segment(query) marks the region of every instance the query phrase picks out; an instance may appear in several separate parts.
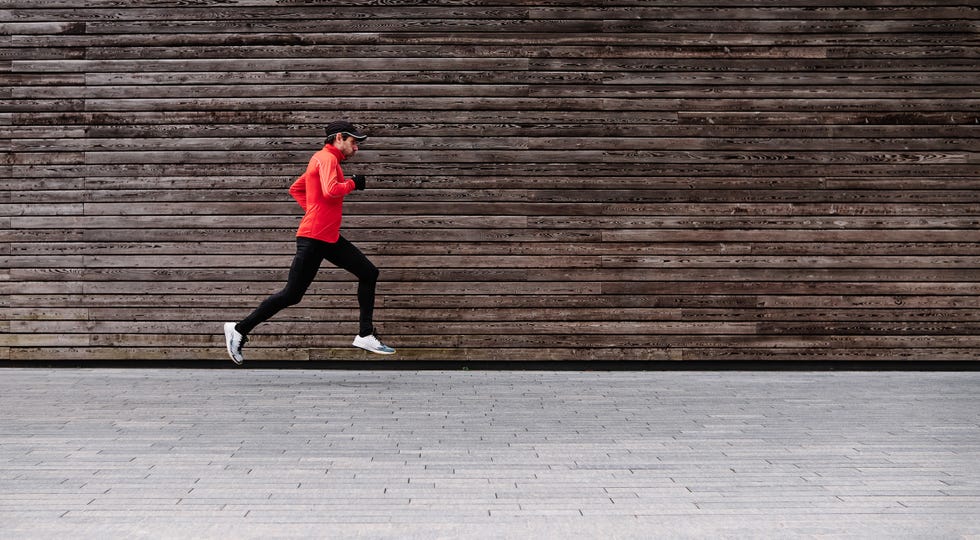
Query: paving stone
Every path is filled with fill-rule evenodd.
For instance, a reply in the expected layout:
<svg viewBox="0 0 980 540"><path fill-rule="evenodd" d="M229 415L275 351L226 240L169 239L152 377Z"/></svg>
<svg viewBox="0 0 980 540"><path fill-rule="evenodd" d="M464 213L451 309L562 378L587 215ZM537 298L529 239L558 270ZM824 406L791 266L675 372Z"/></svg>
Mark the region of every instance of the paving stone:
<svg viewBox="0 0 980 540"><path fill-rule="evenodd" d="M980 535L980 376L974 372L656 372L216 370L0 368L0 537L95 538L139 536L277 538L323 537L412 538L586 537L647 538L652 530L665 537L966 537Z"/></svg>

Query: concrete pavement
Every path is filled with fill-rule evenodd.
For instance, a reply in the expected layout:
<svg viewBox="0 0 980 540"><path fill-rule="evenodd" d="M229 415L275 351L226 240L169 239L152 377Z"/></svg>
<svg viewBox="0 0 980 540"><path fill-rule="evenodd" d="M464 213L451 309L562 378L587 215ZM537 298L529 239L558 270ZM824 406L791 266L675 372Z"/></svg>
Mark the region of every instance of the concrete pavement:
<svg viewBox="0 0 980 540"><path fill-rule="evenodd" d="M0 538L400 538L980 538L980 372L557 371L291 370L0 368Z"/></svg>

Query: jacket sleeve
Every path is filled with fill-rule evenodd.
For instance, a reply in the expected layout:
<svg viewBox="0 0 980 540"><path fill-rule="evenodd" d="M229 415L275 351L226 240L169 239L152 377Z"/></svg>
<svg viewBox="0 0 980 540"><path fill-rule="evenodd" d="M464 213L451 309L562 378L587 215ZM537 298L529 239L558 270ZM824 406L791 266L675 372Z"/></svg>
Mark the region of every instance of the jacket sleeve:
<svg viewBox="0 0 980 540"><path fill-rule="evenodd" d="M307 208L306 187L306 178L308 173L304 173L293 183L289 190L291 195L302 208L305 212Z"/></svg>
<svg viewBox="0 0 980 540"><path fill-rule="evenodd" d="M322 192L326 197L341 198L354 191L355 187L354 181L343 178L339 165L328 160L325 164L322 160L318 166Z"/></svg>

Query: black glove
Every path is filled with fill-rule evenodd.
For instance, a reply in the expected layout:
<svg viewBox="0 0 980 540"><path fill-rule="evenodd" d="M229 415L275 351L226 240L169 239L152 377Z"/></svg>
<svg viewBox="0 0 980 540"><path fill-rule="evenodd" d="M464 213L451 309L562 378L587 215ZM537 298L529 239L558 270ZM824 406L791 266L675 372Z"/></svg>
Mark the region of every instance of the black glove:
<svg viewBox="0 0 980 540"><path fill-rule="evenodd" d="M364 190L366 182L366 176L357 174L352 176L352 180L354 181L356 190Z"/></svg>

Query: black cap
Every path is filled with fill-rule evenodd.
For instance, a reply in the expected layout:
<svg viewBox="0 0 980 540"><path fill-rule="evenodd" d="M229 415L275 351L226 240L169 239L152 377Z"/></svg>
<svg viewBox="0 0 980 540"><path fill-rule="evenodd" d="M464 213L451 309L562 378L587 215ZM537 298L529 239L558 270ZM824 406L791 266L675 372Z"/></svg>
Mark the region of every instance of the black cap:
<svg viewBox="0 0 980 540"><path fill-rule="evenodd" d="M334 137L337 133L352 137L358 141L364 141L368 136L360 133L352 123L345 121L335 121L328 124L325 128L327 138L330 139Z"/></svg>

